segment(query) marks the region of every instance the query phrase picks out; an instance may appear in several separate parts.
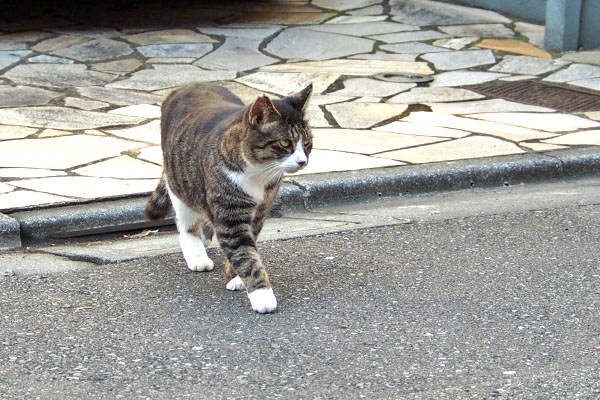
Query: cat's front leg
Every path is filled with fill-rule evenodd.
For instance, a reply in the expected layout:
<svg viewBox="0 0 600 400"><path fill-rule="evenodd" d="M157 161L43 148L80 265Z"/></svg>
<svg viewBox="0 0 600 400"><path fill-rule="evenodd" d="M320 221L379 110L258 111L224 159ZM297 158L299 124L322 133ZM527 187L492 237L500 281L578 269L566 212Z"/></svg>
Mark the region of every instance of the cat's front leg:
<svg viewBox="0 0 600 400"><path fill-rule="evenodd" d="M277 300L274 294L266 271L254 244L254 239L250 231L250 226L248 225L246 230L243 226L232 227L228 224L223 224L226 226L217 227L217 237L221 246L224 251L227 258L226 267L227 290L240 290L245 287L253 310L259 313L269 313L274 311L277 306Z"/></svg>

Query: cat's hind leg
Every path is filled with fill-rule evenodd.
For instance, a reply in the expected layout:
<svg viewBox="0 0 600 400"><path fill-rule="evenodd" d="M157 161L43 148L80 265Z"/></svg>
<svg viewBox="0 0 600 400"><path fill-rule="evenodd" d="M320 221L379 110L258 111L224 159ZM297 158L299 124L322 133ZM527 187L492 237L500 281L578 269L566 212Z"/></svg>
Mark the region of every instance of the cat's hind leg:
<svg viewBox="0 0 600 400"><path fill-rule="evenodd" d="M211 238L205 237L207 233L204 228L202 216L193 210L185 204L175 195L169 189L169 195L176 214L176 222L179 233L179 240L183 255L189 269L193 271L209 271L214 268L214 264L207 254L204 243L210 243Z"/></svg>

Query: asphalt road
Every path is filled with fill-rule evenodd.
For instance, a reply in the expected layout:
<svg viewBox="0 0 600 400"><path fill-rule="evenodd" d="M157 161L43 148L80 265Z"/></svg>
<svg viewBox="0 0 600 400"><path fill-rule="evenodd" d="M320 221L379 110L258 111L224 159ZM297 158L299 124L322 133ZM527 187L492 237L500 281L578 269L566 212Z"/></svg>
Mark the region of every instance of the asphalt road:
<svg viewBox="0 0 600 400"><path fill-rule="evenodd" d="M592 204L452 218L265 243L259 247L271 274L280 306L274 315L257 315L250 310L246 294L226 292L223 282L223 258L217 254L215 272L189 273L180 254L59 273L0 277L0 398L79 399L83 398L224 399L492 399L600 399L600 206Z"/></svg>

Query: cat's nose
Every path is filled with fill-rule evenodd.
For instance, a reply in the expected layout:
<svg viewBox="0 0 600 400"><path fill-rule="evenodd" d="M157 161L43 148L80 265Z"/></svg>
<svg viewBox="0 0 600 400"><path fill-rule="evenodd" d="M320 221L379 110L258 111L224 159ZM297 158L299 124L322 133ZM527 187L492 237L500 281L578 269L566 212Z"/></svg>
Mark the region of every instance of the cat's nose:
<svg viewBox="0 0 600 400"><path fill-rule="evenodd" d="M297 162L298 166L303 167L307 164L307 160L298 160Z"/></svg>

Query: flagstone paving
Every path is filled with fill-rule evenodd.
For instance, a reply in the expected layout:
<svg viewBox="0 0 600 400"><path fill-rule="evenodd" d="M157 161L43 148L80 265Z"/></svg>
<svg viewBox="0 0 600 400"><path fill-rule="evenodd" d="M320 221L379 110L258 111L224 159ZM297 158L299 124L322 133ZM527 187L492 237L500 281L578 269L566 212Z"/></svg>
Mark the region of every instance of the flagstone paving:
<svg viewBox="0 0 600 400"><path fill-rule="evenodd" d="M312 81L314 89L306 114L313 128L314 146L308 166L301 174L384 167L600 145L600 109L576 114L563 114L550 108L487 97L469 90L468 85L497 81L530 79L600 91L600 52L592 51L553 55L543 50L544 26L509 18L499 13L445 1L423 0L315 0L303 4L291 2L204 4L200 7L165 5L154 8L127 9L125 5L103 10L84 22L76 9L64 13L64 17L35 16L19 24L0 24L0 210L11 210L149 193L161 175L160 104L174 88L193 82L219 82L248 104L264 93L275 99L296 92ZM415 82L414 76L432 76L432 82Z"/></svg>

